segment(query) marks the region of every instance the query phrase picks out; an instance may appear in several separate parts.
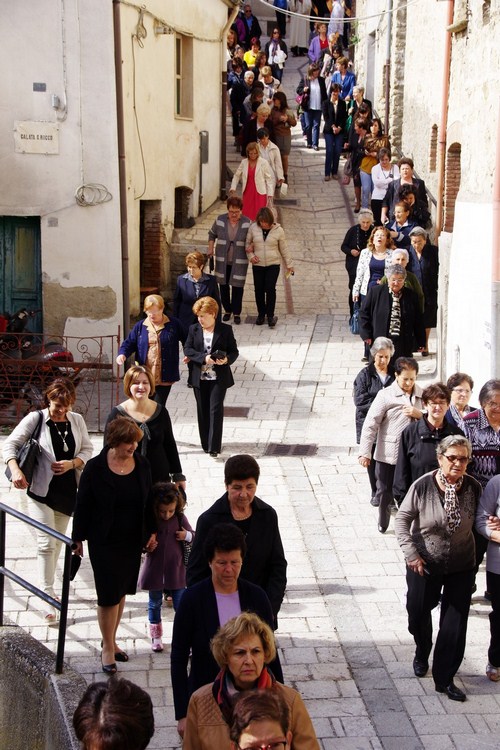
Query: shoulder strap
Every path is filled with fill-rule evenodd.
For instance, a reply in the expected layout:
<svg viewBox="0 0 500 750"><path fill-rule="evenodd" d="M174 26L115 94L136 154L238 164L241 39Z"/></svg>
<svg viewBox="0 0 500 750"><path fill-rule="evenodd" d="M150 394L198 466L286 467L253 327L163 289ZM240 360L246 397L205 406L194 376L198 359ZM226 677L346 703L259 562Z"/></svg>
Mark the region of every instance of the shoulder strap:
<svg viewBox="0 0 500 750"><path fill-rule="evenodd" d="M39 419L36 427L32 435L33 440L38 440L40 434L43 421L43 413L42 411L38 411Z"/></svg>

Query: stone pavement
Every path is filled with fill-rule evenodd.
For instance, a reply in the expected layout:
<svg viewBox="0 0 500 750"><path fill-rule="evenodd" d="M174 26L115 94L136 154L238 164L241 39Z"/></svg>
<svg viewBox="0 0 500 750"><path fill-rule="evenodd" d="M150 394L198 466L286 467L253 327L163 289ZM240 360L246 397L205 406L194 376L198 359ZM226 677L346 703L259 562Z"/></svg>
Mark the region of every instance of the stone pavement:
<svg viewBox="0 0 500 750"><path fill-rule="evenodd" d="M383 536L377 532L377 511L370 506L366 473L357 465L351 387L361 366L362 344L348 332L347 281L339 245L352 221L352 186L323 182L323 145L319 154L306 150L297 127L291 156L289 202L279 207L294 259L295 277L278 285L277 329L253 326L255 311L250 273L244 297L243 324L235 329L241 355L234 367L236 386L228 391L226 406L246 406L248 414L225 418L223 454L216 461L205 455L198 444L194 398L183 380L173 388L168 404L188 483L188 516L191 522L223 492L223 462L232 454L246 451L256 456L263 470L258 494L277 509L288 564L288 589L279 620L278 640L286 681L302 693L324 750L475 750L500 747L499 688L484 677L489 628L487 603L476 594L471 612L467 650L457 681L469 694L466 704L457 704L434 692L432 678L416 679L412 671L413 643L406 629L404 564L392 528ZM119 672L146 688L153 698L157 730L150 746L155 750L178 747L169 677L169 649L153 656L148 643L146 616L147 594L141 592L127 601L119 641L132 658ZM65 660L89 682L101 678L93 580L87 557L72 587ZM57 630L45 624L42 603L6 581L8 618L54 650ZM8 520L8 556L17 574L36 578L35 535ZM224 206L214 205L179 241L187 248L206 245L207 229ZM27 513L30 503L23 494L10 490L2 473L0 488L2 500ZM284 83L291 102L305 57L287 63ZM311 455L269 455L268 447L274 443L283 446L316 446ZM433 380L435 357L422 361L422 382ZM169 644L173 613L164 607L165 642ZM484 573L479 574L478 591L484 591ZM240 160L229 146L232 167ZM96 451L101 446L101 436L95 436Z"/></svg>

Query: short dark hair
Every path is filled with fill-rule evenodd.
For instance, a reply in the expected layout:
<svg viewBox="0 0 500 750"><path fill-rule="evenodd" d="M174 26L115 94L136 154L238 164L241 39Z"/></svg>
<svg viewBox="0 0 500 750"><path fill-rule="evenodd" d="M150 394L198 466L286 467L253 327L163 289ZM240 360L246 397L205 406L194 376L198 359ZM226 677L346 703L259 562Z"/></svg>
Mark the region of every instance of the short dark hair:
<svg viewBox="0 0 500 750"><path fill-rule="evenodd" d="M223 552L229 552L235 550L240 550L242 559L244 558L247 548L245 540L245 536L241 529L232 523L220 523L211 527L208 532L203 546L205 557L209 563L213 560L217 550Z"/></svg>
<svg viewBox="0 0 500 750"><path fill-rule="evenodd" d="M240 209L240 211L243 207L243 203L242 199L238 196L229 196L226 202L226 205L228 209L231 207L236 207Z"/></svg>
<svg viewBox="0 0 500 750"><path fill-rule="evenodd" d="M276 690L261 689L245 691L237 697L233 706L230 728L230 738L237 746L244 731L252 722L265 720L275 722L280 726L284 735L289 731L290 721L290 711L281 693Z"/></svg>
<svg viewBox="0 0 500 750"><path fill-rule="evenodd" d="M110 448L115 448L119 445L124 444L130 444L134 442L140 442L143 437L143 433L139 426L130 417L122 416L118 416L108 424L106 431L106 445Z"/></svg>
<svg viewBox="0 0 500 750"><path fill-rule="evenodd" d="M224 480L226 485L230 484L235 480L241 480L253 478L258 483L260 475L260 468L255 458L247 454L238 454L231 457L226 461L224 468Z"/></svg>
<svg viewBox="0 0 500 750"><path fill-rule="evenodd" d="M419 367L417 362L414 358L408 357L400 357L396 359L394 367L396 374L400 374L403 370L407 369L414 370L418 375Z"/></svg>
<svg viewBox="0 0 500 750"><path fill-rule="evenodd" d="M483 385L479 393L478 397L480 405L483 409L486 404L490 399L493 394L500 391L500 379L490 379Z"/></svg>
<svg viewBox="0 0 500 750"><path fill-rule="evenodd" d="M413 171L414 167L414 163L412 159L408 157L405 157L401 158L398 164L400 168L402 165L406 165L410 166Z"/></svg>
<svg viewBox="0 0 500 750"><path fill-rule="evenodd" d="M67 408L71 408L74 404L76 400L76 392L74 384L69 378L59 377L50 383L44 392L44 404L47 408L51 400L56 400L63 404Z"/></svg>
<svg viewBox="0 0 500 750"><path fill-rule="evenodd" d="M259 128L256 133L257 139L260 139L264 137L269 137L269 130L266 128Z"/></svg>
<svg viewBox="0 0 500 750"><path fill-rule="evenodd" d="M172 482L157 482L152 486L151 494L153 507L156 518L159 520L159 505L170 505L174 503L176 504L175 512L178 516L182 514L186 504L185 494Z"/></svg>
<svg viewBox="0 0 500 750"><path fill-rule="evenodd" d="M265 222L267 224L274 225L275 219L273 212L269 207L265 206L259 210L256 216L256 223L260 226L261 222Z"/></svg>
<svg viewBox="0 0 500 750"><path fill-rule="evenodd" d="M447 386L451 391L465 381L467 382L472 390L474 386L473 380L471 376L465 373L459 372L453 374L449 377L447 382Z"/></svg>
<svg viewBox="0 0 500 750"><path fill-rule="evenodd" d="M84 750L88 750L99 747L108 750L145 750L154 732L154 718L151 697L141 688L128 680L113 676L106 682L97 682L88 686L73 716L73 724L77 738L83 745Z"/></svg>
<svg viewBox="0 0 500 750"><path fill-rule="evenodd" d="M451 394L449 388L443 383L438 382L430 385L425 388L422 394L422 400L425 405L430 401L439 400L445 400L449 404L451 400Z"/></svg>

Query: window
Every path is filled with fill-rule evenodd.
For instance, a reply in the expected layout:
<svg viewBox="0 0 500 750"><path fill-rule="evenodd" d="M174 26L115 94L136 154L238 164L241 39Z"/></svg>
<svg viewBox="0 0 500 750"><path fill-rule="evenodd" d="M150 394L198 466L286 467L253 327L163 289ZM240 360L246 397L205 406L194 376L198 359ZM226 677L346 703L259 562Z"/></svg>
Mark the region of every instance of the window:
<svg viewBox="0 0 500 750"><path fill-rule="evenodd" d="M437 162L437 156L438 134L438 126L435 124L433 124L431 130L430 148L429 157L429 172L436 172Z"/></svg>
<svg viewBox="0 0 500 750"><path fill-rule="evenodd" d="M444 206L444 231L449 232L453 232L456 199L460 188L461 176L461 147L459 143L452 143L448 149L446 159Z"/></svg>
<svg viewBox="0 0 500 750"><path fill-rule="evenodd" d="M193 38L183 35L177 34L175 40L175 91L176 97L175 108L175 114L180 117L189 118L193 118Z"/></svg>

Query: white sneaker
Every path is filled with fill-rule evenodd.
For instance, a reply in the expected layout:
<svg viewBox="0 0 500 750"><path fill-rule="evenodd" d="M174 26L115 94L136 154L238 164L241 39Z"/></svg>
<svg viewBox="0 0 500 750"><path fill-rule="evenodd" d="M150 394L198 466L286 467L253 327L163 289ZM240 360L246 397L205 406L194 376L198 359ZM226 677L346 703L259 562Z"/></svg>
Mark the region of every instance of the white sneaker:
<svg viewBox="0 0 500 750"><path fill-rule="evenodd" d="M486 675L491 681L495 681L495 682L500 680L500 669L496 667L495 667L488 662L486 669Z"/></svg>

